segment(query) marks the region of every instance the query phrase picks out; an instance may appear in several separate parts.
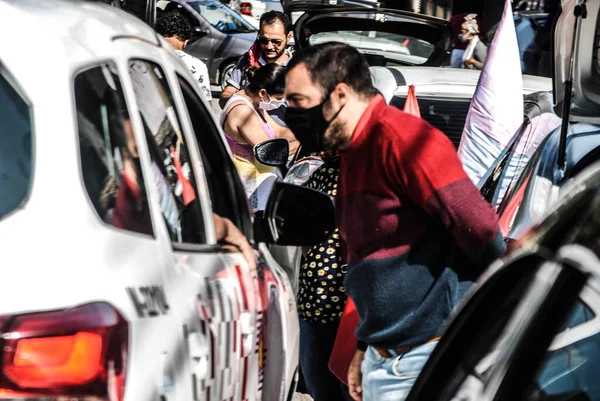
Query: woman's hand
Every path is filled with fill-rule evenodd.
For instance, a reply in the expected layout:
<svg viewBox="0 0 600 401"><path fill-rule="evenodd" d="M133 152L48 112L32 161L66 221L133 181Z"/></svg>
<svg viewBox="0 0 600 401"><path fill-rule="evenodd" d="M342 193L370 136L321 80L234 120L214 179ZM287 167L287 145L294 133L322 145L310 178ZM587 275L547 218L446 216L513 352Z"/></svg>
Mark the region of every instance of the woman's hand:
<svg viewBox="0 0 600 401"><path fill-rule="evenodd" d="M473 65L477 64L478 62L476 59L472 58L470 59L468 59L464 61L464 65L466 66Z"/></svg>
<svg viewBox="0 0 600 401"><path fill-rule="evenodd" d="M350 364L348 372L348 385L350 394L352 398L356 401L362 401L362 376L361 367L365 352L360 350L357 350Z"/></svg>

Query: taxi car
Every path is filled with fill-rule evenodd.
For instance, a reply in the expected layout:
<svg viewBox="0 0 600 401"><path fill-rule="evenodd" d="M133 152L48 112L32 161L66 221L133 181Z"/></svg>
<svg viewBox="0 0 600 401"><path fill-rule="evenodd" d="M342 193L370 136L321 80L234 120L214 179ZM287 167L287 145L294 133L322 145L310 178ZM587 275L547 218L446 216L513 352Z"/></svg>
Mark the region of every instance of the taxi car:
<svg viewBox="0 0 600 401"><path fill-rule="evenodd" d="M287 400L294 393L298 362L298 324L295 301L288 279L267 249L266 244L303 245L322 239L329 229L324 217L333 211L332 200L316 192L285 184L276 185L265 216L253 219L223 136L185 65L163 39L137 18L107 5L71 0L47 2L21 0L0 2L0 35L8 37L19 31L19 40L0 41L0 268L3 286L0 296L0 399L188 400ZM213 221L215 215L228 218L254 244L257 269L252 269L239 252L218 241ZM44 38L44 44L35 53L23 50L23 44Z"/></svg>

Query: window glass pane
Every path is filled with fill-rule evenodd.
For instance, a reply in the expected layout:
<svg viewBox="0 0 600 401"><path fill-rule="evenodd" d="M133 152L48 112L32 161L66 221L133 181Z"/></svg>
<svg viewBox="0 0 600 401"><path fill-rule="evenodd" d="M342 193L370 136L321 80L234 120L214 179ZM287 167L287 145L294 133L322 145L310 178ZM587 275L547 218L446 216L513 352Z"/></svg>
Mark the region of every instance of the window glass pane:
<svg viewBox="0 0 600 401"><path fill-rule="evenodd" d="M418 100L422 118L447 135L457 149L461 139L467 115L470 105L470 99L432 98L421 96ZM394 96L390 104L402 110L406 101L406 97Z"/></svg>
<svg viewBox="0 0 600 401"><path fill-rule="evenodd" d="M600 374L600 329L597 324L592 323L592 327L585 329L577 327L595 318L594 312L583 302L579 301L574 306L569 317L557 335L563 337L557 348L553 347L547 352L545 360L536 376L536 381L532 389L536 394L537 399L544 399L548 397L565 395L578 392L586 393L590 401L600 401L600 382L597 378Z"/></svg>
<svg viewBox="0 0 600 401"><path fill-rule="evenodd" d="M220 137L215 136L219 132L213 133L209 124L212 125L212 121L209 120L210 115L206 109L198 109L203 106L199 98L196 102L191 97L194 91L183 78L179 78L179 82L181 86L184 99L190 115L192 124L200 149L200 153L203 161L204 171L210 194L214 212L220 216L229 218L232 222L236 222L238 218L235 211L235 193L229 192L232 186L227 184L230 179L227 175L228 170L234 168L225 149L224 145Z"/></svg>
<svg viewBox="0 0 600 401"><path fill-rule="evenodd" d="M367 52L370 54L379 54L392 61L403 63L408 63L417 65L425 63L432 54L435 48L434 44L428 42L414 37L390 32L346 30L315 33L309 39L309 44L312 45L335 41L345 43L354 47L363 52Z"/></svg>
<svg viewBox="0 0 600 401"><path fill-rule="evenodd" d="M153 231L139 158L134 136L119 78L114 67L110 65L103 65L78 74L75 79L75 93L81 165L84 184L90 199L101 220L108 224L121 229L152 235Z"/></svg>
<svg viewBox="0 0 600 401"><path fill-rule="evenodd" d="M160 208L172 240L177 243L206 243L203 219L187 143L180 128L180 122L166 78L161 68L153 63L141 60L130 61L129 69L151 157L153 173L152 183L157 189L160 199Z"/></svg>
<svg viewBox="0 0 600 401"><path fill-rule="evenodd" d="M217 1L201 1L187 3L215 28L224 33L241 33L254 32L256 31L252 25L244 20L243 17L231 9Z"/></svg>
<svg viewBox="0 0 600 401"><path fill-rule="evenodd" d="M535 276L525 279L518 279L510 289L505 288L501 298L496 299L496 305L487 305L489 321L479 323L482 327L481 332L471 338L473 345L467 350L465 358L454 372L455 381L451 385L457 384L458 388L450 399L454 401L475 400L481 399L493 376L497 367L502 365L513 359L519 345L521 328L526 326L535 318L535 314L546 297L548 286L556 280L560 270L555 264L544 264L535 272ZM529 278L535 279L530 282ZM468 334L463 331L462 335Z"/></svg>
<svg viewBox="0 0 600 401"><path fill-rule="evenodd" d="M10 84L4 74L0 70L0 218L14 210L26 200L32 180L33 171L32 152L32 119L29 105Z"/></svg>

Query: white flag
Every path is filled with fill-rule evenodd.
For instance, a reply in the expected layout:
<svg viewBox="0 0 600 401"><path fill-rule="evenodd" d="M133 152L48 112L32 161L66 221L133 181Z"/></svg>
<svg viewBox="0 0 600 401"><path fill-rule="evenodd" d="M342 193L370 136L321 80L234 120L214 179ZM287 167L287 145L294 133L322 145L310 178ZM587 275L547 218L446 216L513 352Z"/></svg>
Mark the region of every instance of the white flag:
<svg viewBox="0 0 600 401"><path fill-rule="evenodd" d="M510 0L505 0L505 6L502 18L492 42L469 109L458 152L459 157L467 174L476 185L517 131L523 122L523 87L520 56Z"/></svg>

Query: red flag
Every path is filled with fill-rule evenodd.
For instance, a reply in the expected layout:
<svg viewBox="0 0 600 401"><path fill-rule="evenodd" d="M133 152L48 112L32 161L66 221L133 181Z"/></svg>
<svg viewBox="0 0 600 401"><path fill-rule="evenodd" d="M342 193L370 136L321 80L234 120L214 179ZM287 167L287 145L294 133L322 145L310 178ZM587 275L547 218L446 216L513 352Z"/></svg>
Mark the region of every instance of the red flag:
<svg viewBox="0 0 600 401"><path fill-rule="evenodd" d="M403 111L416 117L421 118L420 110L418 102L415 91L414 85L410 85L409 88Z"/></svg>
<svg viewBox="0 0 600 401"><path fill-rule="evenodd" d="M182 167L179 159L172 145L170 148L172 158L173 158L176 169L178 178L182 185L182 191L183 201L186 206L196 198L195 192L191 184L182 171Z"/></svg>
<svg viewBox="0 0 600 401"><path fill-rule="evenodd" d="M357 340L355 333L359 321L359 317L354 304L350 297L348 297L345 306L329 361L328 366L332 373L341 381L347 385L347 380L349 367L356 351Z"/></svg>
<svg viewBox="0 0 600 401"><path fill-rule="evenodd" d="M250 65L257 67L260 67L259 63L260 55L260 49L261 51L260 45L257 40L256 40L248 51L249 57L249 61Z"/></svg>

